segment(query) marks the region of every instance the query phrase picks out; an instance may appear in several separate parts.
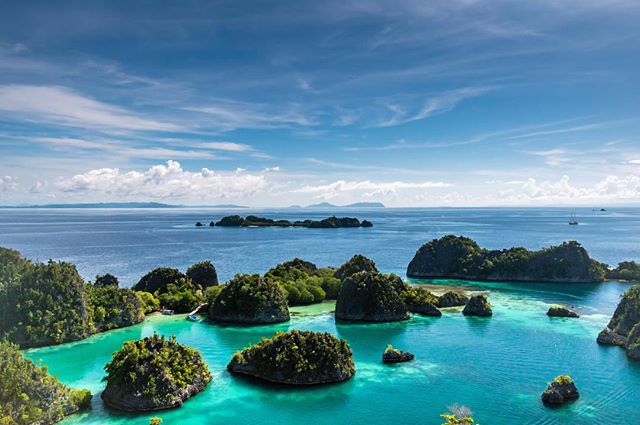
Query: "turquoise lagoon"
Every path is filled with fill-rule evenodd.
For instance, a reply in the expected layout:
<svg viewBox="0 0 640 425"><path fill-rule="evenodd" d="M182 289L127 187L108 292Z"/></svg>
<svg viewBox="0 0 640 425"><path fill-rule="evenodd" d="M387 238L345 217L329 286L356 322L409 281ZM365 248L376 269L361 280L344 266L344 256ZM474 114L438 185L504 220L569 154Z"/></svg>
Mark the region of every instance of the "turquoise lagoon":
<svg viewBox="0 0 640 425"><path fill-rule="evenodd" d="M91 412L66 419L65 424L147 424L150 417L158 415L168 424L262 424L441 424L438 415L455 402L470 406L480 424L618 424L621 418L630 418L630 423L639 423L640 365L628 360L618 347L601 347L595 341L596 335L607 322L620 295L628 286L621 283L567 286L540 284L526 285L464 282L467 290L487 291L494 308L493 318L467 318L457 309L447 309L441 318L412 317L408 322L381 324L336 324L332 313L333 303L294 308L291 322L282 325L250 327L219 326L206 321L190 322L183 316L152 316L139 325L98 335L81 342L27 351L27 356L40 364L44 364L66 384L90 389L96 394ZM100 399L102 367L125 341L154 334L175 335L179 342L198 348L215 377L206 390L186 402L182 408L150 414L124 414L105 409ZM234 352L276 332L294 328L330 332L348 340L354 353L357 372L353 379L341 384L308 388L290 388L262 384L229 374L224 367ZM540 401L540 395L550 378L566 373L574 376L582 395L578 401L558 409L545 408ZM381 354L388 343L416 354L415 362L390 366L381 364ZM574 305L582 315L580 319L547 318L545 311L552 302ZM462 282L439 281L440 285L458 285Z"/></svg>

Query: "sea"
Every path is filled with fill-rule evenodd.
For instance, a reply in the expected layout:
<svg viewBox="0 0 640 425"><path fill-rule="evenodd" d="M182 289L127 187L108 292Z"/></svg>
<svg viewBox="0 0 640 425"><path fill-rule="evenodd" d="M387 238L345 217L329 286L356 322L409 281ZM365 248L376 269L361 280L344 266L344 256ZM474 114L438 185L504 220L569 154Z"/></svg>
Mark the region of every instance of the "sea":
<svg viewBox="0 0 640 425"><path fill-rule="evenodd" d="M457 308L445 310L440 318L413 316L408 322L380 324L335 324L332 302L293 308L291 322L272 326L218 326L205 320L187 321L184 315L149 317L139 325L100 334L79 342L25 351L25 356L46 367L65 384L94 392L92 410L66 418L65 424L147 424L150 417L160 416L166 424L404 424L427 425L443 423L441 416L454 404L468 406L479 424L640 424L640 364L627 359L622 348L598 346L595 336L608 322L622 294L631 287L631 283L569 284L410 280L415 284L424 284L439 293L452 288L487 294L495 312L492 318L465 318ZM570 240L579 241L595 259L613 265L625 260L640 260L640 208L543 208L307 209L228 210L187 208L147 209L0 209L0 246L18 249L26 258L73 262L87 281L104 272L116 275L123 286L131 286L154 267L176 267L183 271L194 262L211 259L222 282L239 273L263 273L280 262L299 257L322 266L338 266L357 253L372 258L380 270L405 277L406 267L420 245L447 234L470 236L485 248L497 249L515 246L538 249ZM100 398L104 366L124 342L155 333L170 336L199 350L215 377L205 390L176 409L152 413L126 414L104 408ZM356 375L342 384L304 388L268 385L230 375L225 368L233 353L275 333L292 329L327 331L347 340L354 354ZM229 214L255 215L288 220L320 219L334 214L373 221L373 228L310 229L306 228L243 228L195 227L197 221L207 224ZM561 374L570 374L582 396L576 401L559 408L546 408L539 398L550 380ZM388 366L380 361L387 344L416 354L414 362ZM545 314L550 304L567 304L579 312L580 319L550 318ZM573 213L579 222L577 226L567 224Z"/></svg>

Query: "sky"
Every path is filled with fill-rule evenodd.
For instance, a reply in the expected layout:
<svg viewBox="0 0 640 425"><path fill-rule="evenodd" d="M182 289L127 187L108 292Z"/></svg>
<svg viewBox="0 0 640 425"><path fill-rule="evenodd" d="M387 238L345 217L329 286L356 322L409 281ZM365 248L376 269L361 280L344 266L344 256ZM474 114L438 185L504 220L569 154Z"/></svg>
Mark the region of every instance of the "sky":
<svg viewBox="0 0 640 425"><path fill-rule="evenodd" d="M540 0L528 2L509 0L277 1L4 1L0 5L0 205L92 202L145 201L200 205L233 203L264 208L329 201L336 204L377 201L394 207L583 205L594 206L640 202L640 2L636 0Z"/></svg>

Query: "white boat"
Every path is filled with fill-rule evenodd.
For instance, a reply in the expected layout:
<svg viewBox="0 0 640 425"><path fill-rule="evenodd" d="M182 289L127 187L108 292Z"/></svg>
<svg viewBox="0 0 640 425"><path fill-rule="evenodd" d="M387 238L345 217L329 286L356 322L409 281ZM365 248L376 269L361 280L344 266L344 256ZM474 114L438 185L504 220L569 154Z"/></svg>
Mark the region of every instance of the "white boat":
<svg viewBox="0 0 640 425"><path fill-rule="evenodd" d="M193 314L191 314L187 316L187 320L195 322L199 321L198 320L197 316Z"/></svg>
<svg viewBox="0 0 640 425"><path fill-rule="evenodd" d="M572 213L569 223L569 225L578 225L579 223L576 218L575 213Z"/></svg>

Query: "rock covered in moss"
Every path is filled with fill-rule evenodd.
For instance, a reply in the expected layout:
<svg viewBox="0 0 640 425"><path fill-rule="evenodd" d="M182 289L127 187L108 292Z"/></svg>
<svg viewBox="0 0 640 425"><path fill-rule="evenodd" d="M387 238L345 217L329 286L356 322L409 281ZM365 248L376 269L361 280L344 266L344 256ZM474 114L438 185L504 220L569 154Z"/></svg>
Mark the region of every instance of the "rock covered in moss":
<svg viewBox="0 0 640 425"><path fill-rule="evenodd" d="M230 372L254 377L276 383L294 385L312 385L339 382L351 378L355 372L352 352L346 341L327 333L294 330L286 333L278 332L270 339L264 339L258 343L240 352L235 353L227 367Z"/></svg>
<svg viewBox="0 0 640 425"><path fill-rule="evenodd" d="M232 280L228 282L216 297L209 310L209 317L214 321L226 323L255 324L264 324L284 322L290 319L286 298L278 284L272 281L266 281L259 275L236 275Z"/></svg>
<svg viewBox="0 0 640 425"><path fill-rule="evenodd" d="M578 314L567 307L562 305L552 305L548 310L547 315L551 317L559 317L578 318L579 316Z"/></svg>
<svg viewBox="0 0 640 425"><path fill-rule="evenodd" d="M586 250L577 242L571 241L536 251L531 251L521 247L498 250L488 250L480 247L471 238L449 235L424 244L417 252L407 268L407 276L418 278L455 278L459 279L528 282L601 282L605 279L606 266L590 258Z"/></svg>
<svg viewBox="0 0 640 425"><path fill-rule="evenodd" d="M344 281L336 302L335 316L337 320L368 322L385 322L405 320L409 318L407 307L397 289L397 280L390 276L375 272L362 271L351 275Z"/></svg>
<svg viewBox="0 0 640 425"><path fill-rule="evenodd" d="M562 375L555 378L548 386L541 396L543 403L550 405L559 405L575 399L579 398L579 393L575 384L570 376Z"/></svg>
<svg viewBox="0 0 640 425"><path fill-rule="evenodd" d="M185 400L203 390L212 378L210 372L197 351L176 342L174 336L167 340L162 336L155 335L136 341L126 342L121 350L113 354L112 361L105 366L107 375L104 379L107 384L101 396L107 406L124 411L149 411L180 407Z"/></svg>
<svg viewBox="0 0 640 425"><path fill-rule="evenodd" d="M204 289L213 286L218 285L218 278L216 269L210 261L202 261L194 264L187 269L186 276L195 284Z"/></svg>
<svg viewBox="0 0 640 425"><path fill-rule="evenodd" d="M601 331L596 341L601 344L621 346L625 348L628 356L634 359L640 359L640 285L634 286L624 293L607 327Z"/></svg>
<svg viewBox="0 0 640 425"><path fill-rule="evenodd" d="M383 363L394 363L407 362L412 360L415 358L414 354L397 349L390 345L388 345L384 352L382 357Z"/></svg>
<svg viewBox="0 0 640 425"><path fill-rule="evenodd" d="M485 317L492 316L492 309L490 304L486 296L482 294L478 294L471 297L463 310L463 314L467 316L478 316Z"/></svg>
<svg viewBox="0 0 640 425"><path fill-rule="evenodd" d="M469 297L459 292L453 291L446 291L443 295L439 296L435 305L440 308L457 307L466 305L469 301Z"/></svg>
<svg viewBox="0 0 640 425"><path fill-rule="evenodd" d="M350 276L356 273L364 271L367 272L378 272L374 262L370 259L362 255L358 254L355 255L340 267L335 273L335 277L343 281Z"/></svg>

